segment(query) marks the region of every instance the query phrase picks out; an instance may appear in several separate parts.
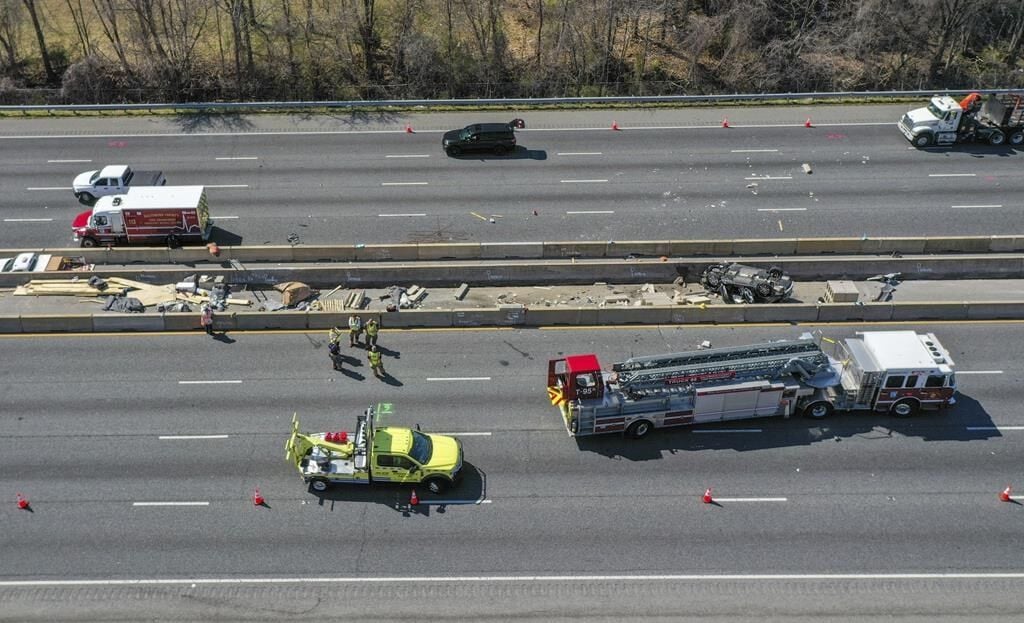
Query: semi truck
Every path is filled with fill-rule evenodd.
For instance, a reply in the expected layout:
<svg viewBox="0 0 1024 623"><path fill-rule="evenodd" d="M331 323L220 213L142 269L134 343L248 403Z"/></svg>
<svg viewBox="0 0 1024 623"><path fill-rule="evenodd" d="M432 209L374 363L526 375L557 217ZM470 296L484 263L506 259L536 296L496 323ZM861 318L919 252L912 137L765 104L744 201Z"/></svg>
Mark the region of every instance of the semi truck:
<svg viewBox="0 0 1024 623"><path fill-rule="evenodd" d="M206 191L203 186L130 187L125 194L101 197L91 209L77 215L72 223L73 239L83 247L94 247L102 245L137 244L165 244L176 246L189 242L200 242L208 240L212 226L208 211Z"/></svg>
<svg viewBox="0 0 1024 623"><path fill-rule="evenodd" d="M100 197L125 193L129 187L148 186L162 186L167 184L162 171L150 171L134 170L127 165L108 165L99 170L87 171L80 174L74 178L72 186L75 197L84 202L91 203Z"/></svg>
<svg viewBox="0 0 1024 623"><path fill-rule="evenodd" d="M442 494L460 480L463 463L462 444L452 436L425 433L407 428L377 425L378 412L390 411L390 404L384 403L375 409L372 405L357 417L355 433L351 436L346 432L300 433L297 414L293 415L291 434L286 443L286 459L297 468L303 479L315 491L324 492L333 484L358 484L389 483L422 485L432 493Z"/></svg>
<svg viewBox="0 0 1024 623"><path fill-rule="evenodd" d="M920 148L936 145L949 145L966 142L983 141L995 145L1010 144L1016 146L1024 143L1024 94L1016 93L993 94L984 99L979 93L972 93L959 102L949 96L934 96L928 106L909 111L898 121L898 128L913 145Z"/></svg>
<svg viewBox="0 0 1024 623"><path fill-rule="evenodd" d="M559 409L570 436L618 432L640 439L655 429L740 419L799 414L816 420L827 417L837 410L861 410L887 412L898 417L911 417L923 409L942 409L955 404L956 383L953 360L934 334L911 331L867 331L847 339L834 340L806 333L797 338L736 347L714 348L652 356L634 357L612 365L611 372L603 371L596 354L571 355L548 361L548 397Z"/></svg>

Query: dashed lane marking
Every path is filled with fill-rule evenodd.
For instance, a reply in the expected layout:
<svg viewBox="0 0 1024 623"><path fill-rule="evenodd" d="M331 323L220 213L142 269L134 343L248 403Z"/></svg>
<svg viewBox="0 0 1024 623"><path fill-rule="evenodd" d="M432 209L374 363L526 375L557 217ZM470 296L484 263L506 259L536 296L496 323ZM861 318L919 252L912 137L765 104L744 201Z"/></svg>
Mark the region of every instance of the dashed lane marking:
<svg viewBox="0 0 1024 623"><path fill-rule="evenodd" d="M603 155L603 152L559 152L555 155L562 156L582 156Z"/></svg>
<svg viewBox="0 0 1024 623"><path fill-rule="evenodd" d="M176 502L172 501L166 501L164 502L133 502L131 506L142 507L173 506L209 506L210 502L206 501L192 501L194 502L180 501Z"/></svg>
<svg viewBox="0 0 1024 623"><path fill-rule="evenodd" d="M186 385L203 384L240 384L244 382L241 380L179 380L178 384Z"/></svg>
<svg viewBox="0 0 1024 623"><path fill-rule="evenodd" d="M2 220L5 222L51 222L55 219L49 218L6 218Z"/></svg>
<svg viewBox="0 0 1024 623"><path fill-rule="evenodd" d="M798 208L758 208L757 211L766 212L777 212L800 211L805 211L808 209L805 207L800 207Z"/></svg>
<svg viewBox="0 0 1024 623"><path fill-rule="evenodd" d="M426 213L388 213L384 214L378 214L378 217L423 217L427 216Z"/></svg>
<svg viewBox="0 0 1024 623"><path fill-rule="evenodd" d="M430 381L488 381L492 379L489 375L485 377L429 377L425 380Z"/></svg>
<svg viewBox="0 0 1024 623"><path fill-rule="evenodd" d="M487 499L481 500L434 500L430 501L420 500L418 504L420 506L432 506L467 505L476 505L491 504L493 500Z"/></svg>
<svg viewBox="0 0 1024 623"><path fill-rule="evenodd" d="M226 434L216 434L214 435L162 435L157 438L160 440L189 440L212 439L226 439L230 436Z"/></svg>
<svg viewBox="0 0 1024 623"><path fill-rule="evenodd" d="M51 160L47 160L47 163L89 163L93 161L90 159L53 159Z"/></svg>
<svg viewBox="0 0 1024 623"><path fill-rule="evenodd" d="M777 149L734 149L729 151L732 153L774 153L780 151Z"/></svg>
<svg viewBox="0 0 1024 623"><path fill-rule="evenodd" d="M745 177L744 180L791 180L794 178L791 176L753 176L749 177Z"/></svg>
<svg viewBox="0 0 1024 623"><path fill-rule="evenodd" d="M606 183L609 181L606 179L566 179L564 180L560 180L560 182L565 184L574 183Z"/></svg>
<svg viewBox="0 0 1024 623"><path fill-rule="evenodd" d="M246 156L242 157L217 157L214 159L220 161L239 160L256 160L259 158L255 156Z"/></svg>
<svg viewBox="0 0 1024 623"><path fill-rule="evenodd" d="M425 186L429 184L429 182L384 182L380 184L383 186Z"/></svg>
<svg viewBox="0 0 1024 623"><path fill-rule="evenodd" d="M492 432L440 432L435 434L454 436L459 437L474 436L492 436Z"/></svg>
<svg viewBox="0 0 1024 623"><path fill-rule="evenodd" d="M751 429L692 429L691 432L696 433L761 433L763 429L757 428L753 428Z"/></svg>
<svg viewBox="0 0 1024 623"><path fill-rule="evenodd" d="M965 430L972 431L1024 431L1024 426L978 426L974 427L968 426Z"/></svg>
<svg viewBox="0 0 1024 623"><path fill-rule="evenodd" d="M976 177L977 174L973 173L942 173L938 174L929 174L928 177Z"/></svg>
<svg viewBox="0 0 1024 623"><path fill-rule="evenodd" d="M952 205L951 208L954 209L972 209L995 208L1001 208L1004 206L1000 204L980 204L978 205Z"/></svg>
<svg viewBox="0 0 1024 623"><path fill-rule="evenodd" d="M395 155L385 155L385 158L430 158L429 154L397 154Z"/></svg>
<svg viewBox="0 0 1024 623"><path fill-rule="evenodd" d="M72 190L72 187L27 187L26 190L29 191L61 191Z"/></svg>
<svg viewBox="0 0 1024 623"><path fill-rule="evenodd" d="M211 216L210 219L213 220L222 220L235 219L239 219L239 216L235 215L231 215L229 216Z"/></svg>
<svg viewBox="0 0 1024 623"><path fill-rule="evenodd" d="M957 376L964 375L969 375L992 374L1002 374L1005 372L1002 370L981 370L973 371L957 370L956 373Z"/></svg>
<svg viewBox="0 0 1024 623"><path fill-rule="evenodd" d="M579 211L566 211L566 214L576 215L585 214L612 214L616 213L612 210L583 210Z"/></svg>
<svg viewBox="0 0 1024 623"><path fill-rule="evenodd" d="M754 497L744 498L740 497L732 498L724 498L714 497L713 502L786 502L789 500L784 497Z"/></svg>
<svg viewBox="0 0 1024 623"><path fill-rule="evenodd" d="M247 184L232 184L212 185L208 184L204 187L208 188L234 189L235 188L247 188L250 186Z"/></svg>

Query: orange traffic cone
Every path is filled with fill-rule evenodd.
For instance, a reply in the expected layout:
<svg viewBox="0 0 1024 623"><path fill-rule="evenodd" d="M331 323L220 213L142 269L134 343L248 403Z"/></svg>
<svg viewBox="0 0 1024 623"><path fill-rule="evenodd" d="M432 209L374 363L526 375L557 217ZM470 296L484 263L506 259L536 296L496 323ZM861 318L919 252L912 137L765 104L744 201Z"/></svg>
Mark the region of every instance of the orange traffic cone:
<svg viewBox="0 0 1024 623"><path fill-rule="evenodd" d="M721 126L724 128L730 128L729 123L727 118L723 118L723 120Z"/></svg>
<svg viewBox="0 0 1024 623"><path fill-rule="evenodd" d="M812 128L813 127L812 125L811 118L809 117L805 120L804 127L808 128Z"/></svg>
<svg viewBox="0 0 1024 623"><path fill-rule="evenodd" d="M621 129L620 128L616 121L613 120L611 127L612 130L614 131L618 131Z"/></svg>
<svg viewBox="0 0 1024 623"><path fill-rule="evenodd" d="M415 490L414 488L411 493L410 502L410 506L417 506L419 503L419 499Z"/></svg>
<svg viewBox="0 0 1024 623"><path fill-rule="evenodd" d="M414 131L411 126L410 124L406 124L405 128L405 132L410 134L414 133Z"/></svg>
<svg viewBox="0 0 1024 623"><path fill-rule="evenodd" d="M999 495L999 499L1004 502L1009 502L1012 500L1011 493L1011 487L1007 486Z"/></svg>
<svg viewBox="0 0 1024 623"><path fill-rule="evenodd" d="M16 493L17 503L19 509L27 510L30 508L30 504L28 500L20 493Z"/></svg>
<svg viewBox="0 0 1024 623"><path fill-rule="evenodd" d="M713 501L712 490L709 486L706 490L703 495L702 500L704 504L711 504Z"/></svg>
<svg viewBox="0 0 1024 623"><path fill-rule="evenodd" d="M265 499L262 495L257 487L254 487L253 502L254 506L261 506L265 505Z"/></svg>

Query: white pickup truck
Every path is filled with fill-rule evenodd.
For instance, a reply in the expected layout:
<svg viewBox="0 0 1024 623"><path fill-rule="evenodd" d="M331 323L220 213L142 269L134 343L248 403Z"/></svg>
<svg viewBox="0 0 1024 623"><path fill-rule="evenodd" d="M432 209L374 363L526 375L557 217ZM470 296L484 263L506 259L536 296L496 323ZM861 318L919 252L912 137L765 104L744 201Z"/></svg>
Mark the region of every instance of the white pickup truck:
<svg viewBox="0 0 1024 623"><path fill-rule="evenodd" d="M76 198L87 203L91 203L99 197L126 193L129 187L136 186L162 186L167 184L162 171L148 171L134 170L126 165L109 165L99 170L87 171L76 176L73 181L73 190Z"/></svg>

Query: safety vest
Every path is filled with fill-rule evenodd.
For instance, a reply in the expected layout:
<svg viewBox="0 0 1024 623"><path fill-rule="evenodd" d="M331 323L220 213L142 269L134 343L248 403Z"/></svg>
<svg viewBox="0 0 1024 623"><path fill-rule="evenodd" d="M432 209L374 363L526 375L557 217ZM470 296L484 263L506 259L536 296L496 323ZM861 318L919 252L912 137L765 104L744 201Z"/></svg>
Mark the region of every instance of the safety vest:
<svg viewBox="0 0 1024 623"><path fill-rule="evenodd" d="M368 336L376 336L379 330L379 326L376 322L370 321L366 327L366 331Z"/></svg>
<svg viewBox="0 0 1024 623"><path fill-rule="evenodd" d="M336 328L332 328L329 332L329 343L335 343L339 342L342 332Z"/></svg>
<svg viewBox="0 0 1024 623"><path fill-rule="evenodd" d="M351 331L360 331L362 328L362 323L360 317L351 317L348 321L348 325Z"/></svg>
<svg viewBox="0 0 1024 623"><path fill-rule="evenodd" d="M371 366L375 367L380 365L381 361L381 354L378 350L377 352L373 351L369 351L368 356Z"/></svg>

